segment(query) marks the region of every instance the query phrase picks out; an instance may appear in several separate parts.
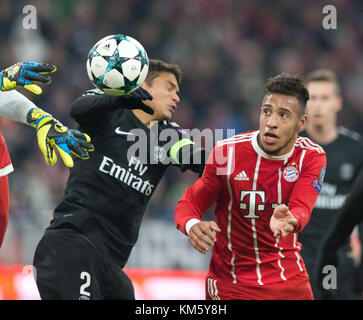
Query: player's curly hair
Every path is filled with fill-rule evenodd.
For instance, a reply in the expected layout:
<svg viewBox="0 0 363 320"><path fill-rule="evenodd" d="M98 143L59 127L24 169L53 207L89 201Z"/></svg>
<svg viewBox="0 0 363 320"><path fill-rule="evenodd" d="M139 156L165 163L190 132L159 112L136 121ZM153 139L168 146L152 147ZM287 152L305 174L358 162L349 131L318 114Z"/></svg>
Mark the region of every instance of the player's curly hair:
<svg viewBox="0 0 363 320"><path fill-rule="evenodd" d="M309 93L307 88L306 83L303 77L298 75L294 75L286 73L282 73L272 78L269 78L266 85L266 93L278 93L290 96L296 97L299 103L300 109L300 114L305 114L306 104L309 98Z"/></svg>
<svg viewBox="0 0 363 320"><path fill-rule="evenodd" d="M157 59L150 59L149 62L149 67L148 74L145 80L145 82L149 85L151 85L154 79L159 76L159 74L163 72L167 72L171 73L175 76L178 83L179 84L181 83L182 79L182 72L180 68L177 64L169 63L167 63L161 60Z"/></svg>

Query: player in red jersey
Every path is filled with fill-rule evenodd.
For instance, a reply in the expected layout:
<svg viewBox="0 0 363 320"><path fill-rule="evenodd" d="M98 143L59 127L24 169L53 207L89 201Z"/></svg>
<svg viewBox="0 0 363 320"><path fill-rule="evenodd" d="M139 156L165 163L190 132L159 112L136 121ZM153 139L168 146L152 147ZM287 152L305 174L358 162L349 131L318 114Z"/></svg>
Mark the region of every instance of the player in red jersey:
<svg viewBox="0 0 363 320"><path fill-rule="evenodd" d="M208 246L212 246L212 255L206 282L206 299L313 299L312 293L304 263L299 253L301 247L297 235L309 221L310 214L321 189L326 163L325 152L321 147L307 138L299 137L298 132L302 130L306 122L305 107L309 96L304 80L296 76L281 74L269 80L266 86L266 93L263 99L258 131L243 133L217 143L209 157L202 177L186 190L178 204L175 213L175 222L178 229L189 236L189 241L195 249L203 253L208 252ZM202 214L216 201L215 217L217 221L201 221Z"/></svg>
<svg viewBox="0 0 363 320"><path fill-rule="evenodd" d="M4 239L4 238L8 222L9 195L8 180L7 175L13 171L13 167L11 161L5 141L0 131L0 248L2 244Z"/></svg>

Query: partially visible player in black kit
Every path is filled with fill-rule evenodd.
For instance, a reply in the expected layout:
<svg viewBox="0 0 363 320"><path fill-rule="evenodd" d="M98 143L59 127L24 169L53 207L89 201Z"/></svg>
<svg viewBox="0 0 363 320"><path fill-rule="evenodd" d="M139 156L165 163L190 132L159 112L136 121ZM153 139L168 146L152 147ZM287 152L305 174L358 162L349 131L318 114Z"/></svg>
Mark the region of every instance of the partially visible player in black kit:
<svg viewBox="0 0 363 320"><path fill-rule="evenodd" d="M170 163L180 166L183 171L189 169L199 174L203 172L206 156L205 149L197 147L192 141L187 133L174 123L169 121L177 107L181 71L177 65L151 59L147 78L140 88L128 95L114 96L104 94L96 89L88 92L72 104L71 115L92 138L95 150L87 161L76 161L70 173L63 199L54 211L54 217L37 247L34 258L37 285L42 299L135 299L132 283L123 269L137 240L142 219L146 206L163 175ZM144 148L134 152L129 152L136 142L134 136L141 132L145 134L146 143ZM156 138L167 128L172 133L169 139ZM147 147L147 157L146 162L142 154ZM152 141L156 141L154 147Z"/></svg>
<svg viewBox="0 0 363 320"><path fill-rule="evenodd" d="M342 209L334 220L331 226L324 237L322 242L319 247L319 251L316 262L316 267L314 273L314 277L315 285L323 296L334 295L335 288L328 289L323 286L325 274L322 271L325 266L335 266L339 265L339 257L337 253L339 248L347 241L354 228L357 224L363 223L363 213L361 204L363 199L363 169L362 169L356 179ZM361 262L356 273L357 278L355 287L359 298L363 300L363 252L361 252Z"/></svg>
<svg viewBox="0 0 363 320"><path fill-rule="evenodd" d="M322 291L317 290L316 283L313 279L318 250L324 236L341 209L359 170L363 167L363 142L357 133L337 125L337 114L342 108L342 99L341 90L335 73L330 70L320 69L312 72L306 76L310 98L307 104L307 112L308 118L306 130L300 134L306 136L323 147L327 156L327 166L324 181L324 185L312 212L310 221L303 231L299 235L299 240L302 244L301 254L310 277L310 281L315 299L330 299L332 295L324 297L320 294ZM357 295L354 291L354 261L351 255L351 250L349 238L339 250L340 263L337 269L337 288L335 294L335 299L355 299Z"/></svg>

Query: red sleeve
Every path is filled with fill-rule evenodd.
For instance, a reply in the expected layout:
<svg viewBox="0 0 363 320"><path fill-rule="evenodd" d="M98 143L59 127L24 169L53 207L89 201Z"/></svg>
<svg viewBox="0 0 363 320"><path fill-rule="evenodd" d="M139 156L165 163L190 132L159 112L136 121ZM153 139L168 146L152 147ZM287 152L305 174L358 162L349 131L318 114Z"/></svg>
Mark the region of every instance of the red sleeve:
<svg viewBox="0 0 363 320"><path fill-rule="evenodd" d="M5 176L0 177L0 247L2 245L7 227L8 222L9 200L9 191L8 182L8 178L5 174Z"/></svg>
<svg viewBox="0 0 363 320"><path fill-rule="evenodd" d="M13 168L8 150L8 149L3 136L0 131L0 176L4 176L8 174L13 171Z"/></svg>
<svg viewBox="0 0 363 320"><path fill-rule="evenodd" d="M197 180L194 184L185 191L181 199L178 203L175 212L175 222L177 229L187 235L185 227L186 223L191 219L200 219L208 208L215 202L218 197L222 183L222 175L219 173L218 168L222 163L215 158L218 153L215 147L208 158L202 177Z"/></svg>
<svg viewBox="0 0 363 320"><path fill-rule="evenodd" d="M8 222L9 200L9 194L8 179L7 175L14 170L12 166L11 161L7 147L3 136L0 131L0 247L2 245L7 227Z"/></svg>
<svg viewBox="0 0 363 320"><path fill-rule="evenodd" d="M298 221L295 232L300 232L310 220L311 213L316 202L318 196L322 187L326 164L326 153L321 153L313 152L306 155L302 165L301 174L297 182L296 183L289 200L289 210Z"/></svg>

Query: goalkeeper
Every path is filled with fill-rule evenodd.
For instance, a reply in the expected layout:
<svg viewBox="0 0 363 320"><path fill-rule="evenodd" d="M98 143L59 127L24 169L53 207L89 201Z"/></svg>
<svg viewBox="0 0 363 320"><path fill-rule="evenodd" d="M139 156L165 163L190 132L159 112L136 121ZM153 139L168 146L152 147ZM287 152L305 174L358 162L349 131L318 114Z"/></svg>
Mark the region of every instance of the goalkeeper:
<svg viewBox="0 0 363 320"><path fill-rule="evenodd" d="M36 94L41 94L42 90L37 84L49 84L51 81L49 74L56 71L55 65L32 62L24 62L18 63L0 72L0 116L29 125L36 129L39 147L44 155L46 163L53 166L57 161L57 157L55 149L57 149L64 163L68 167L73 167L73 160L71 154L83 159L89 159L88 151L93 151L93 146L88 135L84 134L77 130L69 129L55 119L48 113L37 107L23 95L13 89L23 87ZM14 170L13 169L7 147L0 131L0 247L3 241L7 225L8 217L9 198L8 181L7 175Z"/></svg>

